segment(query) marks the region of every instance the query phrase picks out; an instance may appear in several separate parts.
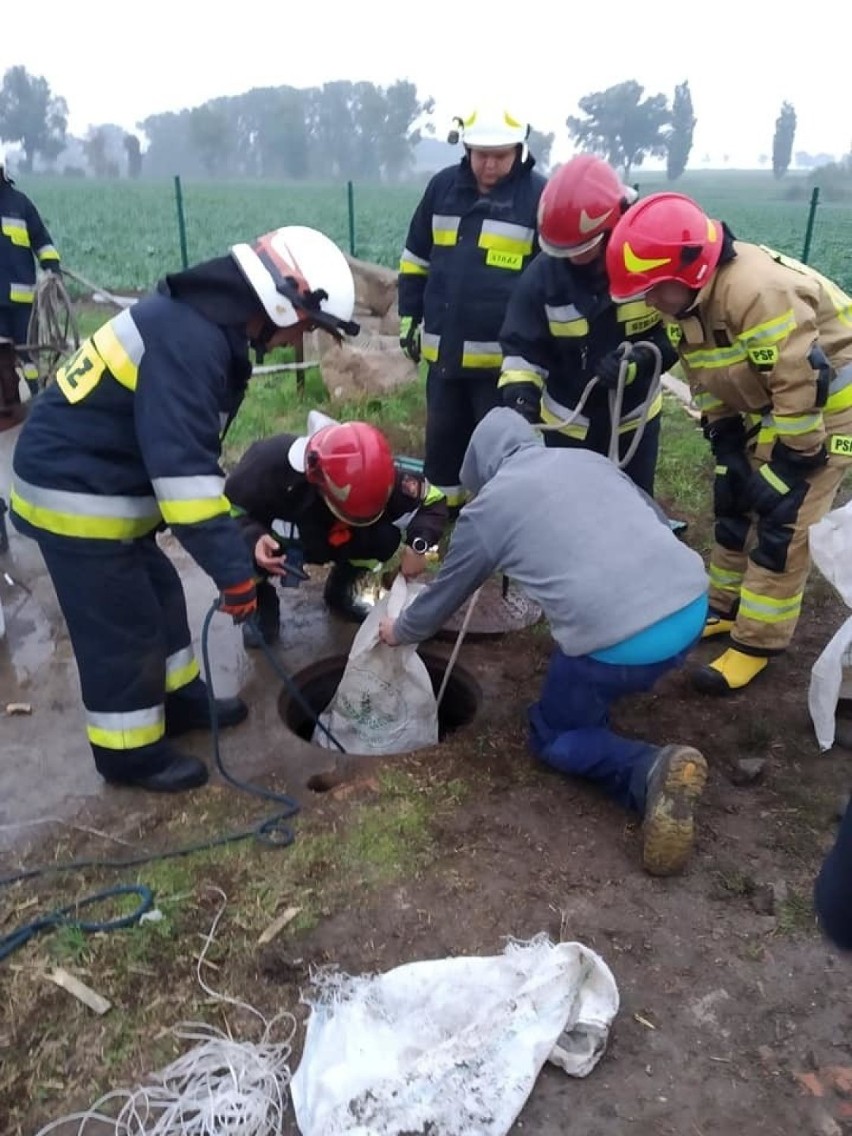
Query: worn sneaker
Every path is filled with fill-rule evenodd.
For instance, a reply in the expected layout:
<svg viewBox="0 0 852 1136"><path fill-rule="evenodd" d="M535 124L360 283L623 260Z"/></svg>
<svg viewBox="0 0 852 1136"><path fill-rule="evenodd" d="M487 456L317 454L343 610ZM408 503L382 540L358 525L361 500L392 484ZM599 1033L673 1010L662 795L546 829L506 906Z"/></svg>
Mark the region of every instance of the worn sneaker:
<svg viewBox="0 0 852 1136"><path fill-rule="evenodd" d="M693 808L706 783L708 772L705 759L699 751L689 746L670 745L663 748L648 773L645 808L643 822L643 866L650 875L666 876L680 872L688 861L694 842Z"/></svg>

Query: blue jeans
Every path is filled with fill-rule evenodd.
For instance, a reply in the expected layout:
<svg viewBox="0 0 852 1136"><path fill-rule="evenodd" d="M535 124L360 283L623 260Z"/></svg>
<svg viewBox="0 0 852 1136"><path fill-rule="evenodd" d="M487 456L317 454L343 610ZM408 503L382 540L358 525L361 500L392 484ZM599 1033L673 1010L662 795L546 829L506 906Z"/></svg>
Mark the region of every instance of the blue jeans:
<svg viewBox="0 0 852 1136"><path fill-rule="evenodd" d="M844 950L852 950L852 802L849 803L834 845L823 863L815 884L814 899L819 922L823 931L835 945Z"/></svg>
<svg viewBox="0 0 852 1136"><path fill-rule="evenodd" d="M620 737L609 729L609 715L612 704L621 697L650 690L664 673L681 665L686 657L687 649L662 662L634 665L611 665L585 656L571 657L556 648L552 654L539 701L528 710L530 746L540 759L561 772L591 779L617 802L640 813L644 813L647 775L660 750L649 743Z"/></svg>

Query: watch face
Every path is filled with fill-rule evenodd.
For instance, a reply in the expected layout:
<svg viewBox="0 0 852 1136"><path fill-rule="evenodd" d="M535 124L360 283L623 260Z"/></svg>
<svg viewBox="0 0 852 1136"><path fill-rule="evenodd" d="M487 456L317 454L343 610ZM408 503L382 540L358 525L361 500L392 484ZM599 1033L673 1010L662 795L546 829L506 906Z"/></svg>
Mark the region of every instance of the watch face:
<svg viewBox="0 0 852 1136"><path fill-rule="evenodd" d="M414 552L420 554L425 553L428 548L428 544L424 537L416 537L411 542L411 547Z"/></svg>

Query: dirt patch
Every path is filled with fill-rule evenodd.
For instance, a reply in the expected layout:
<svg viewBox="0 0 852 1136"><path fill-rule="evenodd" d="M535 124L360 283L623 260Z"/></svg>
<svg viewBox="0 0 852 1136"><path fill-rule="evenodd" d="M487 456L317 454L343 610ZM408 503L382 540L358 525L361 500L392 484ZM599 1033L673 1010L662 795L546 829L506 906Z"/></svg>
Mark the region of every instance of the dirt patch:
<svg viewBox="0 0 852 1136"><path fill-rule="evenodd" d="M251 839L197 856L118 873L88 872L16 886L0 893L2 933L39 912L121 878L153 884L165 923L80 942L69 932L45 935L0 964L0 995L8 1008L0 1030L0 1132L31 1136L39 1125L162 1066L179 1051L169 1030L179 1019L202 1017L251 1037L251 1019L207 999L195 979L196 957L220 901L205 885L221 886L230 900L204 975L217 989L245 999L268 1015L286 1008L305 1021L300 997L313 966L332 962L349 972L372 972L421 958L500 952L508 935L526 939L541 931L597 949L612 968L623 996L609 1051L596 1071L582 1082L545 1068L516 1128L523 1133L660 1136L731 1136L732 1132L835 1136L852 1130L852 1035L849 1024L849 962L832 951L816 932L810 899L814 874L834 830L835 801L852 782L852 754L839 750L819 757L805 706L810 665L846 614L829 588L816 578L811 584L794 651L775 661L747 693L719 702L694 694L685 674L670 675L654 693L626 701L616 713L617 728L653 741L697 744L712 766L694 859L684 877L656 881L641 872L637 824L592 789L539 767L525 750L524 707L536 696L551 645L539 627L465 648L460 660L504 692L486 704L476 721L436 749L398 759L364 762L356 777L304 797L292 847L274 850ZM264 805L222 786L181 801L153 801L128 792L126 811L100 802L80 820L134 844L154 849L256 822ZM43 977L58 960L115 1003L101 1020ZM14 862L104 852L92 835L73 831L16 855ZM273 941L259 946L260 934L285 907L301 910ZM744 786L736 764L746 757L762 760L759 778ZM698 647L692 662L705 662L721 649L718 643ZM271 766L267 783L286 789Z"/></svg>

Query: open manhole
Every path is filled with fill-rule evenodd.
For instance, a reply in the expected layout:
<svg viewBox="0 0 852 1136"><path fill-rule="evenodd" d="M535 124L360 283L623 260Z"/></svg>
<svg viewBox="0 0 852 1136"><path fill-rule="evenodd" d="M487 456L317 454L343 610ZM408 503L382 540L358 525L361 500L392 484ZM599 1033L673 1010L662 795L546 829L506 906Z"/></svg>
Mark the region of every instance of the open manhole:
<svg viewBox="0 0 852 1136"><path fill-rule="evenodd" d="M299 700L286 686L280 693L278 706L279 714L286 726L299 737L310 743L314 732L316 716L324 711L332 699L341 681L347 662L347 655L339 655L320 660L292 676L292 682L301 695ZM456 662L453 667L439 707L439 740L443 740L450 734L473 720L481 701L481 691L474 677ZM425 665L436 696L442 685L448 660L437 654L421 649L419 655Z"/></svg>

